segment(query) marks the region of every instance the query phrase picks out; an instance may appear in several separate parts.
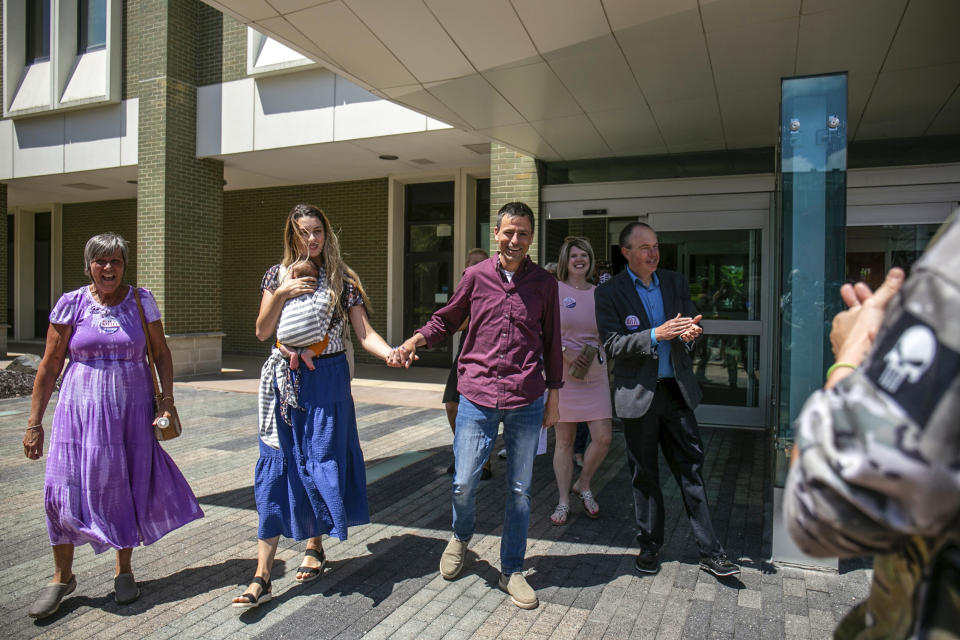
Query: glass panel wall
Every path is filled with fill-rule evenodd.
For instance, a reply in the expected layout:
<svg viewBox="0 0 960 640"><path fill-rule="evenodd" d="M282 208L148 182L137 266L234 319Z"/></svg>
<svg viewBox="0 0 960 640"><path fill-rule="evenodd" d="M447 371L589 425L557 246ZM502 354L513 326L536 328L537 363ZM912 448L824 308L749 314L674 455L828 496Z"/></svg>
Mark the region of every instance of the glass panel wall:
<svg viewBox="0 0 960 640"><path fill-rule="evenodd" d="M44 339L46 335L51 302L51 215L48 211L35 214L34 242L34 337Z"/></svg>
<svg viewBox="0 0 960 640"><path fill-rule="evenodd" d="M740 229L736 230L713 230L706 232L662 232L658 234L661 255L660 266L688 275L691 296L705 320L758 320L760 305L760 229Z"/></svg>
<svg viewBox="0 0 960 640"><path fill-rule="evenodd" d="M705 335L704 339L698 343L693 354L694 369L704 395L702 404L757 408L759 403L760 343L759 335Z"/></svg>
<svg viewBox="0 0 960 640"><path fill-rule="evenodd" d="M409 184L405 186L405 207L404 324L403 335L410 335L429 320L432 313L446 304L453 290L453 266L454 182L445 182ZM449 366L451 359L451 345L449 340L433 349L419 352L421 366Z"/></svg>
<svg viewBox="0 0 960 640"><path fill-rule="evenodd" d="M781 486L788 466L787 454L793 443L793 422L810 393L821 387L832 356L828 337L832 316L842 309L839 288L843 280L845 248L846 204L847 75L839 74L782 79L781 87L779 158L779 208L781 225L780 308L779 399L776 486Z"/></svg>
<svg viewBox="0 0 960 640"><path fill-rule="evenodd" d="M15 215L9 212L6 217L7 221L7 301L7 336L12 338L14 334L14 327L15 271L14 267L15 263Z"/></svg>
<svg viewBox="0 0 960 640"><path fill-rule="evenodd" d="M476 200L475 204L476 216L476 246L485 250L490 254L491 250L490 199L490 178L482 178L476 180ZM468 247L468 249L475 247Z"/></svg>
<svg viewBox="0 0 960 640"><path fill-rule="evenodd" d="M660 266L684 274L687 278L692 299L704 321L705 338L699 343L693 356L695 372L704 393L703 404L755 408L759 406L761 277L761 232L758 228L725 230L666 232L658 233L661 257ZM737 321L740 333L722 334L712 329L711 320Z"/></svg>
<svg viewBox="0 0 960 640"><path fill-rule="evenodd" d="M901 225L864 226L848 227L846 231L846 262L845 277L848 282L863 281L874 290L881 285L888 270L895 266L903 268L909 277L911 266L921 255L939 226L935 224L926 224L912 225Z"/></svg>

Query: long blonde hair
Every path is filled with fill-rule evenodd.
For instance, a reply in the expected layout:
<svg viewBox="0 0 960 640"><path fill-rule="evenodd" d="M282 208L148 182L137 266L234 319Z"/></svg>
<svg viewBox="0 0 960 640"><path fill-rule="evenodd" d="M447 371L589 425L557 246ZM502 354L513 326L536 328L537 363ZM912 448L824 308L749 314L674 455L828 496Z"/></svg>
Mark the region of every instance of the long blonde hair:
<svg viewBox="0 0 960 640"><path fill-rule="evenodd" d="M313 261L325 271L327 285L334 308L338 310L344 284L346 282L354 286L360 294L369 313L372 309L368 296L363 288L357 274L342 261L338 237L333 231L328 219L320 208L313 205L300 203L294 206L289 213L284 230L284 252L282 264L287 268L295 263L309 259L299 226L297 222L300 218L309 217L317 218L322 223L324 234L324 243L319 256Z"/></svg>
<svg viewBox="0 0 960 640"><path fill-rule="evenodd" d="M588 282L592 281L595 271L596 265L593 248L585 237L569 236L565 238L558 257L556 277L561 281L566 281L568 274L570 252L573 247L579 248L588 254L589 260L589 265L586 277Z"/></svg>

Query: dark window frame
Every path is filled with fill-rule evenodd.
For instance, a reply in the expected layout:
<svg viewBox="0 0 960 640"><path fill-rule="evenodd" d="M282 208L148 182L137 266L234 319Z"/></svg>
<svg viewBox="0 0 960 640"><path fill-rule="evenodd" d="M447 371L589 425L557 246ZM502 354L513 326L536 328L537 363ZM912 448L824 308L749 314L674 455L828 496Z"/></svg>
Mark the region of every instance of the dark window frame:
<svg viewBox="0 0 960 640"><path fill-rule="evenodd" d="M77 40L78 56L86 53L105 49L107 36L107 0L77 0ZM102 42L96 42L91 45L89 40L90 32L89 26L90 20L90 5L96 3L101 4L103 13L103 27Z"/></svg>
<svg viewBox="0 0 960 640"><path fill-rule="evenodd" d="M51 0L27 0L25 8L25 29L26 33L25 42L25 66L50 60Z"/></svg>

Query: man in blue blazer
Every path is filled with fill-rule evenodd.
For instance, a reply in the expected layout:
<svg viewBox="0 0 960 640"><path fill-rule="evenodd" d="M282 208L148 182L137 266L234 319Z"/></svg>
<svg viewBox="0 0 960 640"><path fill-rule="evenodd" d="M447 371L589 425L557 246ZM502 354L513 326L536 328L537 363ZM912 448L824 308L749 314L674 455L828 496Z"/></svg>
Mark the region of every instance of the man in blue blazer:
<svg viewBox="0 0 960 640"><path fill-rule="evenodd" d="M690 297L686 278L675 272L659 268L659 248L656 233L649 225L634 221L621 232L619 242L629 267L595 291L597 326L606 352L613 362L615 412L623 421L633 488L640 551L634 564L639 572L656 573L659 569L659 549L664 543L664 503L659 483L658 446L664 455L680 487L683 500L701 554L700 567L718 577L739 574L739 568L728 560L712 526L702 474L704 452L694 412L703 396L694 374L689 350L702 332L700 317Z"/></svg>

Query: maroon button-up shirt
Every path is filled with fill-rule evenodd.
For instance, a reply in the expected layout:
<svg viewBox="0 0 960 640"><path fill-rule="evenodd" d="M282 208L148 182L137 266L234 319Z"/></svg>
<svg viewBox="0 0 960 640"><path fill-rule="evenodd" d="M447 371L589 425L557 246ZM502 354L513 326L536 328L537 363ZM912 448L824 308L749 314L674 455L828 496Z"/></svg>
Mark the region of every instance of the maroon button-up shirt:
<svg viewBox="0 0 960 640"><path fill-rule="evenodd" d="M458 391L474 403L489 408L512 409L528 405L542 395L546 388L562 388L562 360L557 280L526 257L509 283L499 269L499 257L495 256L466 270L448 304L434 313L426 325L417 330L425 339L428 346L434 346L456 331L468 315L470 319L458 365Z"/></svg>

